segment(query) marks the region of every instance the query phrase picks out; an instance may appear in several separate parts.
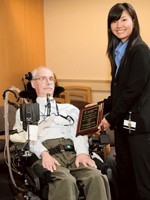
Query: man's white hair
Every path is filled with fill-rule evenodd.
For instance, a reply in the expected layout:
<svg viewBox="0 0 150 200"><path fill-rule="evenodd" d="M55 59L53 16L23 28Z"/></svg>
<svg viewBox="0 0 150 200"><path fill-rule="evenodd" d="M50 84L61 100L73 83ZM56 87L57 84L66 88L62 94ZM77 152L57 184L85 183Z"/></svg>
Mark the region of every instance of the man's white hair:
<svg viewBox="0 0 150 200"><path fill-rule="evenodd" d="M40 70L45 68L46 69L47 69L51 72L53 73L54 76L54 74L52 70L49 70L51 69L45 66L41 66L35 69L31 72L32 74L32 78L36 77L36 75Z"/></svg>

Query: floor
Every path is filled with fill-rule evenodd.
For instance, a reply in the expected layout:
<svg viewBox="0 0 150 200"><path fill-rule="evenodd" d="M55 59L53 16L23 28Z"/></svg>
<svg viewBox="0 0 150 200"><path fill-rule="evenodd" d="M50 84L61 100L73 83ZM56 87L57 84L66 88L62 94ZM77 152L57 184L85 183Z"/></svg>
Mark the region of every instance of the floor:
<svg viewBox="0 0 150 200"><path fill-rule="evenodd" d="M18 190L14 187L10 178L10 176L8 168L6 164L0 164L0 200L24 200L25 198L24 199L24 194ZM18 187L22 188L23 182L22 177L21 179L19 175L14 174L14 179L15 183L17 186ZM32 193L32 198L31 198L32 200L35 199ZM36 198L37 200L39 199L37 198ZM30 194L29 195L30 197Z"/></svg>
<svg viewBox="0 0 150 200"><path fill-rule="evenodd" d="M0 165L0 200L14 200L14 195L13 195L11 183L9 174L7 166L5 164L1 164L3 165Z"/></svg>

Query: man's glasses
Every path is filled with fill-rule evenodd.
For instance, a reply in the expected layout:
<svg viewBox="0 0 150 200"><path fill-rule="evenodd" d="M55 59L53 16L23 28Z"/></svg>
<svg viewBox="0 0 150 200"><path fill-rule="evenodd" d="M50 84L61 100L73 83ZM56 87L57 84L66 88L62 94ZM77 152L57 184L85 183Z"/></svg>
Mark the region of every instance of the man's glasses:
<svg viewBox="0 0 150 200"><path fill-rule="evenodd" d="M56 82L56 79L53 77L47 77L43 76L43 77L34 78L33 80L39 80L43 83L46 83L47 81Z"/></svg>

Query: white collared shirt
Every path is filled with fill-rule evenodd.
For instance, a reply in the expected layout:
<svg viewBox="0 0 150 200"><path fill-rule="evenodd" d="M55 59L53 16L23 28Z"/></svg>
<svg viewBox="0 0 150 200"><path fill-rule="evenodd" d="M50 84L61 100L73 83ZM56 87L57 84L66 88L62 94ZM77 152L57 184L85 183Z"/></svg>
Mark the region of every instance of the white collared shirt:
<svg viewBox="0 0 150 200"><path fill-rule="evenodd" d="M88 136L80 136L76 137L76 132L79 113L79 109L74 106L70 104L56 104L55 100L51 99L50 102L51 106L50 107L50 116L46 116L47 114L47 102L46 98L37 97L37 103L39 103L40 115L40 119L38 123L38 127L37 140L35 141L30 141L30 151L34 153L40 158L41 153L47 149L43 146L42 142L49 139L55 139L59 138L70 139L72 140L77 154L84 153L89 154L89 151ZM20 120L20 112L18 109L16 116L16 122L13 129L17 129L20 135L27 139L28 132L22 131L22 123ZM68 120L64 118L68 116L72 118ZM58 106L58 111L57 109Z"/></svg>

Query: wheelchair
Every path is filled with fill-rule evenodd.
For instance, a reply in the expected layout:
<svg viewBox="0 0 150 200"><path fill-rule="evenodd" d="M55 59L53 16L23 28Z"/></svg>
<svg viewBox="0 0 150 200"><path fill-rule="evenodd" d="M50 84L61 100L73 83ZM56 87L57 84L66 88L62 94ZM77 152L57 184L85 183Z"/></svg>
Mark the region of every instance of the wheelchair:
<svg viewBox="0 0 150 200"><path fill-rule="evenodd" d="M13 184L15 196L15 200L47 200L48 196L48 182L52 180L51 179L50 172L44 168L40 169L40 165L35 168L31 168L32 159L34 156L30 151L29 149L28 142L24 144L14 144L14 145L10 147L9 145L9 141L7 139L8 137L6 136L6 141L8 164L11 179ZM102 137L98 136L91 137L89 140L90 146L90 150L91 156L95 149L96 149L99 155L103 157L103 151L105 147L109 142L109 139L105 133L101 135L103 136ZM110 179L110 174L111 174L109 170L110 169L105 166L103 166L103 160L99 160L97 157L93 158L96 162L97 165L103 172L105 174L109 177L107 178ZM81 186L77 183L80 193L78 200L85 200L84 192L83 191ZM5 127L5 133L9 134L9 130L8 127ZM16 183L17 181L20 186L18 187ZM8 98L6 94L6 99L8 103ZM16 174L13 176L14 172Z"/></svg>
<svg viewBox="0 0 150 200"><path fill-rule="evenodd" d="M17 190L15 200L23 200L23 199L27 200L31 199L32 200L47 200L48 198L48 183L53 180L51 180L51 172L44 168L40 165L39 164L35 164L33 168L31 168L32 163L34 159L34 154L30 154L29 150L28 152L28 147L23 144L17 143L19 144L14 144L11 148L11 158L13 163L13 167L15 167L18 175L14 175L15 179L22 188L21 191L18 187ZM110 175L109 168L102 162L96 158L92 158L96 161L96 163L99 169L101 169L103 174L105 174L109 177ZM81 185L77 183L79 190L79 196L78 200L86 200L82 186Z"/></svg>
<svg viewBox="0 0 150 200"><path fill-rule="evenodd" d="M28 143L24 144L20 143L15 143L17 144L14 144L10 147L12 164L11 165L12 168L16 169L12 171L16 171L14 177L14 178L17 183L17 184L21 186L21 191L18 187L14 192L16 196L15 195L15 200L47 200L48 198L48 183L52 181L51 176L51 172L44 168L40 165L39 164L35 164L33 168L31 168L32 163L35 161L35 155L30 152L28 147ZM110 181L111 178L111 173L109 168L102 161L95 157L94 159L98 167L102 172L104 175L105 173ZM78 200L86 200L83 189L82 188L79 183L77 183L79 190L79 195ZM95 143L91 146L91 150L93 153L93 148L95 148L96 144ZM98 148L101 149L102 152L102 147ZM94 140L95 142L95 137ZM92 152L91 155L92 157Z"/></svg>
<svg viewBox="0 0 150 200"><path fill-rule="evenodd" d="M22 177L20 181L21 184L24 189L24 191L19 191L18 189L18 194L16 194L15 200L19 200L23 199L27 200L31 199L32 200L47 200L48 198L48 183L52 181L51 178L51 172L45 169L41 166L37 164L32 168L31 167L31 162L33 154L31 157L24 157L24 152L26 155L25 151L24 151L17 146L15 146L15 162L17 165L17 167L22 175ZM77 184L80 192L78 200L85 200L85 197L82 188Z"/></svg>

